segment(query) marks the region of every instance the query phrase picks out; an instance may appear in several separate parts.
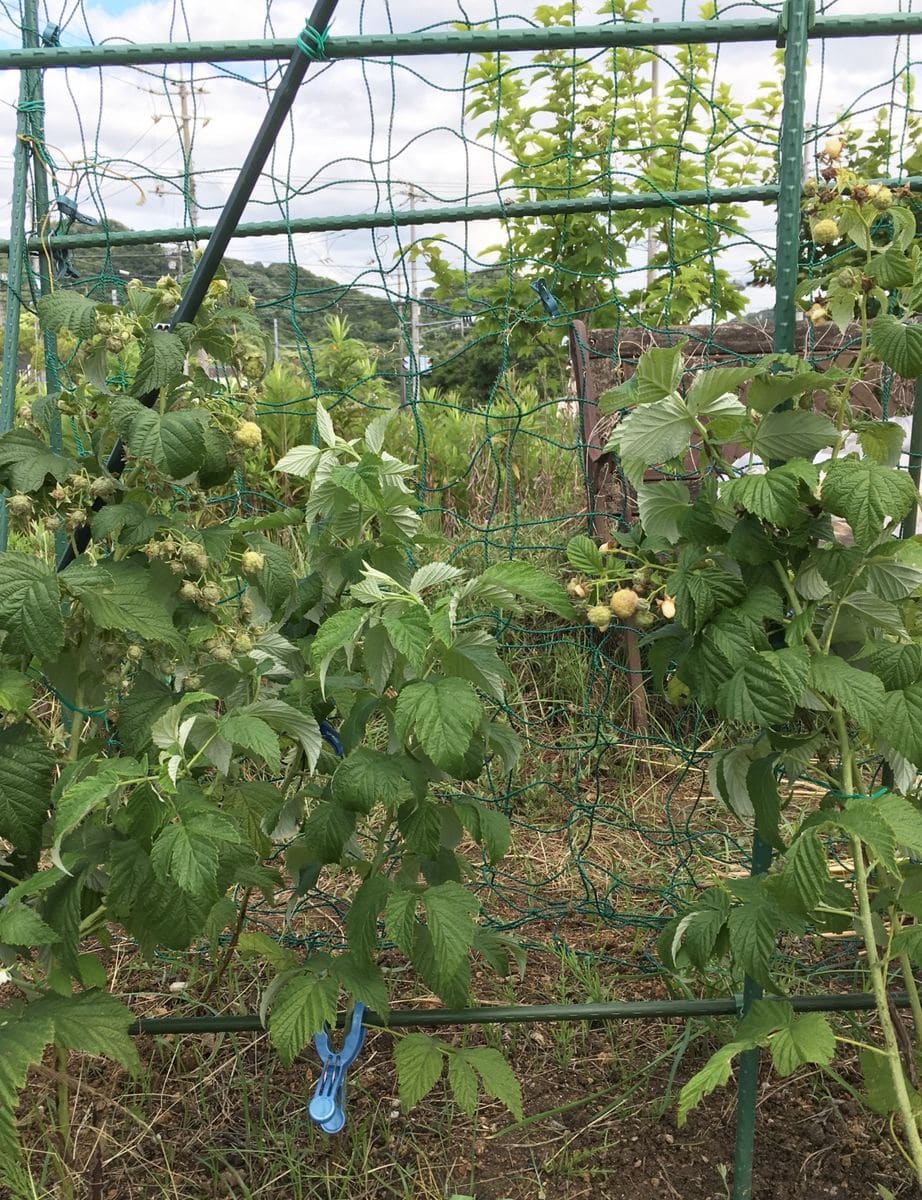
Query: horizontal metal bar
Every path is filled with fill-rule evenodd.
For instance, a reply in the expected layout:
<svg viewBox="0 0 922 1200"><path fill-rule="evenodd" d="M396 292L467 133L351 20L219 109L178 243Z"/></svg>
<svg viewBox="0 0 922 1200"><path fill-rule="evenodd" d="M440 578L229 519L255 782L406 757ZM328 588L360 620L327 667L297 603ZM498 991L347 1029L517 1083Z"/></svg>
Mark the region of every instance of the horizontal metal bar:
<svg viewBox="0 0 922 1200"><path fill-rule="evenodd" d="M413 210L333 215L238 224L234 237L256 237L282 234L389 228L536 216L570 215L638 209L667 208L774 200L778 194L778 186L770 184L747 187L701 189L658 193L601 194L578 198L417 208ZM213 225L146 230L131 230L54 236L55 249L126 246L207 239L213 231ZM45 243L34 237L27 242L29 251L40 251ZM7 249L8 241L0 240L0 251Z"/></svg>
<svg viewBox="0 0 922 1200"><path fill-rule="evenodd" d="M605 1002L582 1004L491 1006L455 1010L437 1009L392 1010L387 1021L371 1011L365 1014L366 1025L393 1028L552 1022L606 1021L733 1015L738 1011L737 998L728 997L702 1000L653 1000L630 1002ZM256 1014L195 1017L140 1018L130 1032L137 1035L237 1032L261 1032L264 1028ZM874 1010L875 1000L871 993L844 993L791 998L790 1002L796 1012L852 1012ZM892 1000L899 1007L907 1007L909 1002L907 994L894 994ZM341 1013L338 1024L344 1023L345 1015Z"/></svg>
<svg viewBox="0 0 922 1200"><path fill-rule="evenodd" d="M236 228L234 238L269 236L292 233L334 232L468 222L537 216L572 215L643 209L678 208L753 202L772 202L778 198L779 188L777 183L744 187L681 190L670 192L599 194L577 198L446 206L386 212L337 214L282 220L241 223ZM55 249L132 246L207 239L213 232L214 226L187 226L149 230L130 230L54 236ZM922 175L907 178L878 181L891 187L908 186L914 191L922 191ZM33 236L27 244L30 253L42 250L49 243ZM0 240L0 252L8 250L9 240Z"/></svg>
<svg viewBox="0 0 922 1200"><path fill-rule="evenodd" d="M331 60L566 49L584 49L751 42L776 42L781 34L777 18L721 19L704 21L643 23L623 22L578 27L478 29L330 38L326 43L326 56ZM192 62L272 61L290 58L295 48L294 39L253 39L101 45L28 49L11 48L0 51L0 69L113 66ZM817 17L810 31L810 39L905 35L922 32L922 12L895 12L886 14L861 14Z"/></svg>

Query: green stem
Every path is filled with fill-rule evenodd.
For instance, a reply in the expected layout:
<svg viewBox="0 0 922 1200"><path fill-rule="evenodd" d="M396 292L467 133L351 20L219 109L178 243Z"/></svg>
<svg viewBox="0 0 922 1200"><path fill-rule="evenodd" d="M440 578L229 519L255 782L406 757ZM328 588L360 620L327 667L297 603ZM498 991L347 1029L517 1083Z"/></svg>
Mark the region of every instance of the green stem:
<svg viewBox="0 0 922 1200"><path fill-rule="evenodd" d="M908 954L904 953L899 955L899 961L904 983L909 1000L913 1019L914 1040L917 1054L922 1054L922 1003Z"/></svg>
<svg viewBox="0 0 922 1200"><path fill-rule="evenodd" d="M56 1092L56 1113L57 1131L60 1137L62 1158L61 1175L62 1194L65 1200L73 1200L74 1194L73 1181L70 1174L69 1165L71 1136L69 1076L68 1071L69 1067L67 1051L61 1047L56 1047L56 1055L58 1078Z"/></svg>
<svg viewBox="0 0 922 1200"><path fill-rule="evenodd" d="M864 856L864 846L858 837L852 837L851 842L854 859L860 923L866 951L871 982L899 1113L908 1145L908 1150L918 1184L922 1185L922 1142L907 1086L897 1040L889 1009L884 964L879 956L874 929L867 879L868 870ZM843 790L851 790L849 761L843 764Z"/></svg>

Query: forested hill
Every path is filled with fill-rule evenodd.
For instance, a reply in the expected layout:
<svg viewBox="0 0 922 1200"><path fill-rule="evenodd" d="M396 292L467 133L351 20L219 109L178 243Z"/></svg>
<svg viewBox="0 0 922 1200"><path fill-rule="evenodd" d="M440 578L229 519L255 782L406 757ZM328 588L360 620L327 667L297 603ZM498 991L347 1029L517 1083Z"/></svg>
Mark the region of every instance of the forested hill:
<svg viewBox="0 0 922 1200"><path fill-rule="evenodd" d="M325 335L324 317L330 312L348 318L353 336L386 349L393 346L398 339L398 317L390 303L371 294L284 262L265 265L227 258L224 265L229 278L246 284L257 303L257 312L268 336L272 337L276 318L281 345L294 345L299 336L314 341ZM109 252L101 248L71 249L69 262L77 277L67 283L101 299L107 298L113 289L120 290L131 277L153 285L163 274L186 274L191 268L191 258L186 247L148 245L115 247ZM74 226L73 233L97 233L100 229ZM127 228L114 221L107 226L114 232ZM23 300L31 302L28 287ZM6 271L5 255L0 270Z"/></svg>

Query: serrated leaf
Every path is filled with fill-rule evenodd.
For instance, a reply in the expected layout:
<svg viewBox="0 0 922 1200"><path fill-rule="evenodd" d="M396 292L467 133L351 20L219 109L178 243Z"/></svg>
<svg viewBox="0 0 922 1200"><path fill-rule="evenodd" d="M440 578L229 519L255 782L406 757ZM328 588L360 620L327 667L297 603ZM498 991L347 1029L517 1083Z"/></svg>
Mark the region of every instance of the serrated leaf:
<svg viewBox="0 0 922 1200"><path fill-rule="evenodd" d="M477 1076L465 1058L463 1052L452 1049L448 1057L447 1079L454 1101L463 1112L471 1118L475 1115L477 1107L477 1095L478 1087Z"/></svg>
<svg viewBox="0 0 922 1200"><path fill-rule="evenodd" d="M408 958L412 956L418 926L416 916L416 910L418 895L414 892L400 890L392 892L385 905L385 926L387 935Z"/></svg>
<svg viewBox="0 0 922 1200"><path fill-rule="evenodd" d="M284 701L272 697L257 701L251 710L274 731L288 737L300 745L304 753L309 770L314 771L323 746L323 741L317 721L311 712L303 712Z"/></svg>
<svg viewBox="0 0 922 1200"><path fill-rule="evenodd" d="M324 453L320 448L312 445L295 446L285 454L275 465L273 469L277 471L293 475L300 478L310 478L316 469Z"/></svg>
<svg viewBox="0 0 922 1200"><path fill-rule="evenodd" d="M683 366L682 359L682 349L685 343L684 339L672 347L653 347L645 351L638 361L634 376L638 403L647 404L661 399L675 392L681 379Z"/></svg>
<svg viewBox="0 0 922 1200"><path fill-rule="evenodd" d="M509 591L560 616L571 620L576 618L575 611L563 586L555 579L530 563L508 561L492 565L479 577L482 583L496 585Z"/></svg>
<svg viewBox="0 0 922 1200"><path fill-rule="evenodd" d="M31 680L24 673L14 670L0 669L0 710L10 713L23 714L31 707L33 697Z"/></svg>
<svg viewBox="0 0 922 1200"><path fill-rule="evenodd" d="M172 881L182 890L195 895L208 894L214 887L217 875L219 846L201 824L177 822L164 827L154 843L151 852L151 861L158 878L163 882Z"/></svg>
<svg viewBox="0 0 922 1200"><path fill-rule="evenodd" d="M55 804L53 828L53 836L55 847L59 846L62 839L71 831L93 810L107 801L117 790L122 782L115 771L107 771L101 764L98 772L65 788Z"/></svg>
<svg viewBox="0 0 922 1200"><path fill-rule="evenodd" d="M334 448L337 442L335 431L331 417L320 401L316 403L315 415L315 419L317 430L321 440L330 448Z"/></svg>
<svg viewBox="0 0 922 1200"><path fill-rule="evenodd" d="M425 1034L409 1034L400 1039L394 1049L394 1057L397 1073L400 1102L404 1111L409 1111L432 1090L442 1074L444 1057L437 1041Z"/></svg>
<svg viewBox="0 0 922 1200"><path fill-rule="evenodd" d="M845 810L835 815L835 824L844 832L857 838L869 850L880 865L898 877L899 873L895 856L896 837L889 825L883 820L873 801L861 799L848 801Z"/></svg>
<svg viewBox="0 0 922 1200"><path fill-rule="evenodd" d="M785 855L784 868L781 876L782 886L792 892L804 914L811 913L825 893L828 880L828 864L824 848L814 830L806 830L793 843Z"/></svg>
<svg viewBox="0 0 922 1200"><path fill-rule="evenodd" d="M382 622L395 649L406 658L415 669L419 670L422 666L431 641L431 627L426 612L417 605L383 613Z"/></svg>
<svg viewBox="0 0 922 1200"><path fill-rule="evenodd" d="M12 491L28 493L39 490L48 476L60 481L66 478L77 469L77 464L71 459L56 453L43 441L28 429L19 428L8 431L0 437L0 482L6 483Z"/></svg>
<svg viewBox="0 0 922 1200"><path fill-rule="evenodd" d="M728 920L728 927L731 951L736 962L745 973L765 987L773 989L768 968L775 949L776 932L775 923L771 910L763 904L751 903L737 906L731 910Z"/></svg>
<svg viewBox="0 0 922 1200"><path fill-rule="evenodd" d="M412 684L403 689L397 699L396 712L396 729L398 737L405 741L413 729L423 750L436 765L450 771L458 766L471 742L474 731L480 724L483 714L482 706L472 686L467 682L454 677L446 677Z"/></svg>
<svg viewBox="0 0 922 1200"><path fill-rule="evenodd" d="M55 944L59 939L59 935L39 917L35 911L20 902L15 902L0 909L0 943L8 945L36 946Z"/></svg>
<svg viewBox="0 0 922 1200"><path fill-rule="evenodd" d="M59 574L64 589L75 597L100 629L136 633L153 642L176 643L178 635L172 619L177 603L170 585L165 582L160 572L135 559L111 562L77 572L75 564Z"/></svg>
<svg viewBox="0 0 922 1200"><path fill-rule="evenodd" d="M0 730L0 836L13 844L19 852L27 854L39 847L41 832L51 800L52 774L56 760L42 739L32 727L10 726Z"/></svg>
<svg viewBox="0 0 922 1200"><path fill-rule="evenodd" d="M881 421L858 427L858 438L863 454L882 465L889 467L899 467L905 436L903 428L895 423Z"/></svg>
<svg viewBox="0 0 922 1200"><path fill-rule="evenodd" d="M922 681L900 690L889 692L883 702L881 725L889 744L918 768L922 770Z"/></svg>
<svg viewBox="0 0 922 1200"><path fill-rule="evenodd" d="M135 1040L128 1033L137 1018L119 999L109 993L92 990L68 997L49 997L37 1002L36 1007L49 1017L53 1025L55 1042L62 1047L112 1059L122 1065L132 1074L138 1074L140 1066Z"/></svg>
<svg viewBox="0 0 922 1200"><path fill-rule="evenodd" d="M916 490L910 475L891 468L884 467L870 459L849 457L835 462L829 468L821 490L822 503L827 510L846 519L854 532L856 543L861 546L870 545L881 537L885 524L900 520L909 511L916 499ZM922 339L922 327L918 332Z"/></svg>
<svg viewBox="0 0 922 1200"><path fill-rule="evenodd" d="M887 601L899 601L910 596L922 587L922 569L890 558L880 558L868 562L861 576L861 581L867 590Z"/></svg>
<svg viewBox="0 0 922 1200"><path fill-rule="evenodd" d="M80 293L72 290L57 289L52 293L43 297L38 301L37 309L42 329L55 333L68 332L81 339L91 338L96 330L96 304Z"/></svg>
<svg viewBox="0 0 922 1200"><path fill-rule="evenodd" d="M704 369L697 372L686 395L686 401L691 411L698 413L706 412L711 403L728 394L734 393L756 374L757 366L741 366L739 367L713 367Z"/></svg>
<svg viewBox="0 0 922 1200"><path fill-rule="evenodd" d="M326 669L336 652L342 649L347 649L347 660L351 655L351 649L358 638L359 633L367 618L366 612L359 608L339 610L321 624L311 644L311 661L318 670L323 685Z"/></svg>
<svg viewBox="0 0 922 1200"><path fill-rule="evenodd" d="M676 543L680 539L679 519L687 510L690 503L690 494L686 485L677 481L663 481L649 484L640 484L636 489L638 509L644 531L648 536L665 538L669 543Z"/></svg>
<svg viewBox="0 0 922 1200"><path fill-rule="evenodd" d="M784 723L792 718L799 697L791 688L777 656L779 652L760 652L752 655L719 690L718 707L725 718L742 724L767 727Z"/></svg>
<svg viewBox="0 0 922 1200"><path fill-rule="evenodd" d="M175 333L161 330L150 330L141 346L140 355L130 393L138 398L166 386L183 376L187 346L181 336Z"/></svg>
<svg viewBox="0 0 922 1200"><path fill-rule="evenodd" d="M401 798L405 785L402 769L396 757L369 748L359 747L350 754L339 764L331 780L332 799L346 808L368 814L377 802L393 808Z"/></svg>
<svg viewBox="0 0 922 1200"><path fill-rule="evenodd" d="M680 1128L684 1125L690 1112L698 1105L703 1098L728 1082L731 1076L733 1059L740 1053L749 1048L748 1043L731 1042L719 1048L699 1071L689 1079L680 1091L677 1114L677 1123Z"/></svg>
<svg viewBox="0 0 922 1200"><path fill-rule="evenodd" d="M370 874L362 883L353 896L345 921L349 947L356 957L363 960L371 960L378 945L378 920L387 903L391 888L390 882L380 875Z"/></svg>
<svg viewBox="0 0 922 1200"><path fill-rule="evenodd" d="M766 463L776 460L786 461L797 458L810 460L821 450L838 442L839 434L834 424L826 417L811 411L792 409L771 412L763 417L752 439L752 449Z"/></svg>
<svg viewBox="0 0 922 1200"><path fill-rule="evenodd" d="M285 548L267 538L257 534L247 535L247 543L250 548L263 556L263 565L254 577L254 581L270 610L275 614L285 607L296 591L297 581L289 553Z"/></svg>
<svg viewBox="0 0 922 1200"><path fill-rule="evenodd" d="M648 466L661 464L680 455L688 448L695 426L693 417L685 403L679 396L671 395L663 399L636 409L621 421L614 431L605 451L614 450L622 459Z"/></svg>
<svg viewBox="0 0 922 1200"><path fill-rule="evenodd" d="M922 645L915 643L905 643L901 644L881 642L875 642L862 649L858 659L867 665L868 669L880 678L887 690L906 688L922 680Z"/></svg>
<svg viewBox="0 0 922 1200"><path fill-rule="evenodd" d="M876 728L881 716L885 695L883 684L877 677L869 672L857 669L835 655L816 655L810 661L810 688L838 703L863 729L869 731Z"/></svg>
<svg viewBox="0 0 922 1200"><path fill-rule="evenodd" d="M302 835L289 848L289 865L292 866L291 851L298 847L308 850L312 862L333 863L341 860L345 846L355 829L356 814L343 808L339 804L322 801L311 812L304 826Z"/></svg>
<svg viewBox="0 0 922 1200"><path fill-rule="evenodd" d="M306 969L288 981L274 1000L269 1021L270 1039L284 1065L289 1067L297 1055L326 1024L335 1025L339 983L331 976L320 976Z"/></svg>
<svg viewBox="0 0 922 1200"><path fill-rule="evenodd" d="M471 915L479 911L479 902L457 882L450 881L427 889L423 894L422 901L435 954L436 963L441 974L450 976L467 955L474 940L475 928Z"/></svg>
<svg viewBox="0 0 922 1200"><path fill-rule="evenodd" d="M218 724L219 735L239 748L248 752L263 760L270 770L277 772L280 766L280 748L278 738L269 725L258 716L249 713L245 714L232 712L219 717Z"/></svg>
<svg viewBox="0 0 922 1200"><path fill-rule="evenodd" d="M13 645L18 644L40 659L53 659L64 646L64 627L58 578L46 564L28 555L10 552L0 555L0 626L8 631ZM13 648L9 640L6 646Z"/></svg>
<svg viewBox="0 0 922 1200"><path fill-rule="evenodd" d="M821 1013L804 1013L794 1017L788 1025L777 1032L769 1042L774 1069L783 1077L789 1075L799 1066L805 1063L828 1065L832 1060L835 1050L835 1037L827 1018Z"/></svg>
<svg viewBox="0 0 922 1200"><path fill-rule="evenodd" d="M726 482L721 489L722 498L767 521L776 526L787 527L801 515L800 490L804 474L799 470L793 470L789 463L761 474L751 474L738 477Z"/></svg>
<svg viewBox="0 0 922 1200"><path fill-rule="evenodd" d="M463 574L460 569L447 563L431 562L421 567L415 571L408 586L410 591L419 594L431 588L455 581Z"/></svg>
<svg viewBox="0 0 922 1200"><path fill-rule="evenodd" d="M910 380L922 375L922 327L904 322L889 314L880 314L871 323L871 345L877 355L899 375Z"/></svg>
<svg viewBox="0 0 922 1200"><path fill-rule="evenodd" d="M922 814L908 799L892 794L888 794L873 801L881 819L890 827L894 834L898 845L905 848L916 857L922 856Z"/></svg>
<svg viewBox="0 0 922 1200"><path fill-rule="evenodd" d="M598 546L592 539L585 535L579 535L569 540L566 550L567 560L576 570L589 575L600 574L603 569L603 558Z"/></svg>
<svg viewBox="0 0 922 1200"><path fill-rule="evenodd" d="M521 1089L518 1081L502 1054L494 1048L476 1047L466 1049L461 1052L466 1061L473 1066L479 1075L486 1093L499 1101L519 1120L523 1120Z"/></svg>

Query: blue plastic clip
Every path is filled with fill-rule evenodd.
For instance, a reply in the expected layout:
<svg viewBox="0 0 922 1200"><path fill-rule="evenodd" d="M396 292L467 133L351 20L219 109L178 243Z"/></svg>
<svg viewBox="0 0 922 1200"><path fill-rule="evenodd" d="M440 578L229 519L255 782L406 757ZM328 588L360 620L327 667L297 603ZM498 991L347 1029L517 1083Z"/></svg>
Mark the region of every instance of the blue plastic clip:
<svg viewBox="0 0 922 1200"><path fill-rule="evenodd" d="M319 729L322 737L330 746L338 757L344 757L344 748L339 738L336 728L329 721L323 720L319 722Z"/></svg>
<svg viewBox="0 0 922 1200"><path fill-rule="evenodd" d="M328 1032L324 1030L314 1036L314 1044L322 1063L321 1074L308 1107L309 1116L325 1132L331 1134L340 1132L345 1124L345 1095L347 1071L358 1055L364 1043L365 1029L363 1022L365 1007L360 1001L354 1006L350 1027L344 1038L342 1048L338 1053L333 1053Z"/></svg>
<svg viewBox="0 0 922 1200"><path fill-rule="evenodd" d="M537 293L548 316L552 318L560 317L561 313L560 307L557 300L550 291L545 281L540 279L535 282L530 284L531 289Z"/></svg>

